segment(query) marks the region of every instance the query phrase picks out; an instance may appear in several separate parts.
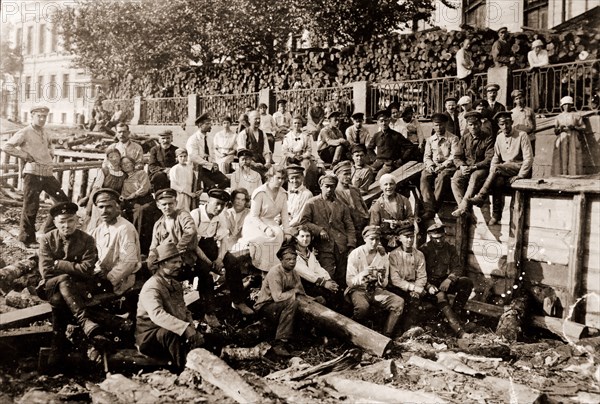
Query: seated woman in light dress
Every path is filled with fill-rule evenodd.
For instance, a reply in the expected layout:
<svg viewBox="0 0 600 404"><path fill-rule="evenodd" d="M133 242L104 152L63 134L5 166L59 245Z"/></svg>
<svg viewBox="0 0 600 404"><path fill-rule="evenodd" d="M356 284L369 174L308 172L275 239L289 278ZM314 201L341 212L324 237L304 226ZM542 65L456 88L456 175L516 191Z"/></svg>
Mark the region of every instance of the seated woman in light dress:
<svg viewBox="0 0 600 404"><path fill-rule="evenodd" d="M222 173L227 174L231 172L231 164L233 161L236 154L237 144L236 142L237 138L236 134L231 128L232 118L229 116L225 116L222 120L223 129L214 135L213 144L214 152L213 154L215 161L218 165L219 169Z"/></svg>

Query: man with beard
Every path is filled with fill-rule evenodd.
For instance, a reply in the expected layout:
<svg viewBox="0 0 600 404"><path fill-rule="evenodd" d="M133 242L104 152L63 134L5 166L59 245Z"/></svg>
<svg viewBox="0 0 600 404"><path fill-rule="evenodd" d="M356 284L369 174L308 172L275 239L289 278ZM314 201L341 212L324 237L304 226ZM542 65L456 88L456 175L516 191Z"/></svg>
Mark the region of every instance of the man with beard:
<svg viewBox="0 0 600 404"><path fill-rule="evenodd" d="M463 310L473 288L473 283L468 277L464 276L464 268L460 263L455 247L445 240L445 225L436 223L430 226L427 230L430 240L420 248L425 258L427 274L427 284L425 288L426 292L435 299L438 308L446 318L450 327L460 339L465 333L465 329L459 318L464 316ZM446 294L455 294L454 302L451 307Z"/></svg>
<svg viewBox="0 0 600 404"><path fill-rule="evenodd" d="M182 286L177 279L183 263L181 253L175 244L170 242L164 242L154 250L157 269L155 273L144 285L140 293L137 310L136 333L136 344L140 352L146 355L154 357L168 357L173 363L177 371L182 371L185 366L187 353L191 350L204 344L203 336L195 328L191 313L186 306Z"/></svg>
<svg viewBox="0 0 600 404"><path fill-rule="evenodd" d="M53 328L52 349L49 361L49 366L60 365L60 359L67 344L65 333L70 317L74 316L86 336L95 343L106 339L100 335L100 325L91 319L84 303L85 286L92 280L94 268L97 258L97 251L93 237L78 229L77 205L71 202L59 202L50 209L50 215L53 219L56 228L42 236L39 253L39 268L42 278L37 292L48 301L52 308L52 324Z"/></svg>
<svg viewBox="0 0 600 404"><path fill-rule="evenodd" d="M151 183L154 191L156 191L170 187L169 175L168 177L170 168L177 164L177 157L176 155L177 147L172 144L173 138L173 133L169 130L159 133L159 145L151 148L149 154L149 159L148 170Z"/></svg>

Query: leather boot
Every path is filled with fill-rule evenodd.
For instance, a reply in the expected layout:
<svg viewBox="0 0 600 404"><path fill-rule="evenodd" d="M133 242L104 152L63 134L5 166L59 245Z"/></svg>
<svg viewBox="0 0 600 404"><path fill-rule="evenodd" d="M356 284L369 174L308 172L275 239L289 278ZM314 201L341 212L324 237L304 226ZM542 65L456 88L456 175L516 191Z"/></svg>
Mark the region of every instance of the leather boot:
<svg viewBox="0 0 600 404"><path fill-rule="evenodd" d="M402 314L403 313L399 312L390 311L386 320L386 322L383 330L383 334L391 338L394 336L394 331L397 324Z"/></svg>
<svg viewBox="0 0 600 404"><path fill-rule="evenodd" d="M460 321L457 316L452 310L452 308L448 305L447 305L443 307L442 306L441 311L447 320L450 327L455 333L458 338L460 338L466 333Z"/></svg>
<svg viewBox="0 0 600 404"><path fill-rule="evenodd" d="M84 304L81 298L77 293L72 291L70 282L62 282L60 285L60 292L65 302L78 322L84 333L88 338L92 338L96 334L100 327L98 324L90 319Z"/></svg>

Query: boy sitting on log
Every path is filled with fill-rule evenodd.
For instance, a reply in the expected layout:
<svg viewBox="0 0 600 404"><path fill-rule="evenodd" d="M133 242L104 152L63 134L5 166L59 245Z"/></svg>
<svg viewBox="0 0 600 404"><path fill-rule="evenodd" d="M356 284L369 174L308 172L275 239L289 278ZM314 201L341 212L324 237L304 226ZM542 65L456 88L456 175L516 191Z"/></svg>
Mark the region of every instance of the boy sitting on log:
<svg viewBox="0 0 600 404"><path fill-rule="evenodd" d="M137 310L136 333L136 344L140 352L146 355L154 357L166 357L172 360L177 370L184 370L187 352L205 343L203 337L196 329L190 312L185 305L182 284L176 279L183 264L182 253L173 242L165 242L154 249L155 263L158 267L156 272L144 285L140 293Z"/></svg>

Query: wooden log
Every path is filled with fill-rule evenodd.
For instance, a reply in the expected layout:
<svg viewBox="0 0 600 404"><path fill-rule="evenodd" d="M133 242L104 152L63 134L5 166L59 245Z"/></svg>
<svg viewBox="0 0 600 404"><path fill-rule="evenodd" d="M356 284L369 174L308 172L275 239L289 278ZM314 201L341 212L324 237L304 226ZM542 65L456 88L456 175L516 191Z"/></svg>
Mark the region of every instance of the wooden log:
<svg viewBox="0 0 600 404"><path fill-rule="evenodd" d="M36 306L4 313L0 317L0 330L17 327L24 325L27 325L34 321L43 320L50 316L52 310L50 304L44 303Z"/></svg>
<svg viewBox="0 0 600 404"><path fill-rule="evenodd" d="M234 370L221 359L204 349L197 348L188 353L187 358L186 367L191 369L199 373L202 379L219 388L229 397L239 403L256 403L264 401L262 396L257 392Z"/></svg>
<svg viewBox="0 0 600 404"><path fill-rule="evenodd" d="M576 193L583 192L593 194L600 194L600 180L592 176L587 178L584 176L563 176L561 177L556 177L537 179L539 178L518 180L511 184L511 188L519 190L527 190L539 192L550 191L555 191L563 193Z"/></svg>
<svg viewBox="0 0 600 404"><path fill-rule="evenodd" d="M531 325L548 330L558 336L566 342L577 342L587 333L588 329L586 325L563 319L554 317L544 316L533 316L531 320Z"/></svg>
<svg viewBox="0 0 600 404"><path fill-rule="evenodd" d="M587 201L585 193L578 193L573 198L573 211L572 215L573 221L572 236L569 248L569 256L568 273L566 310L564 310L564 316L568 316L575 321L580 321L584 312L576 306L572 307L578 298L582 296L582 290L584 278L584 270L583 266L584 258L584 250L586 239L585 234L585 230L588 218L587 213Z"/></svg>
<svg viewBox="0 0 600 404"><path fill-rule="evenodd" d="M401 184L405 181L408 180L419 173L424 169L424 164L421 162L417 162L411 161L408 162L391 173L390 173L396 180L397 184ZM381 190L378 183L376 182L370 186L368 191L363 197L363 198L369 207L370 203L374 200L381 194Z"/></svg>
<svg viewBox="0 0 600 404"><path fill-rule="evenodd" d="M339 336L343 339L377 356L382 356L389 347L391 343L391 339L372 330L304 296L297 296L299 312L309 318L311 322Z"/></svg>
<svg viewBox="0 0 600 404"><path fill-rule="evenodd" d="M521 335L522 331L521 326L527 307L527 299L523 297L520 297L513 300L508 309L501 316L496 329L496 334L506 340L507 342L512 343L517 341Z"/></svg>
<svg viewBox="0 0 600 404"><path fill-rule="evenodd" d="M392 403L404 402L425 403L444 403L447 402L440 397L432 393L420 392L398 389L369 382L358 380L352 380L336 376L330 375L323 378L325 382L339 392L358 402L369 402Z"/></svg>

